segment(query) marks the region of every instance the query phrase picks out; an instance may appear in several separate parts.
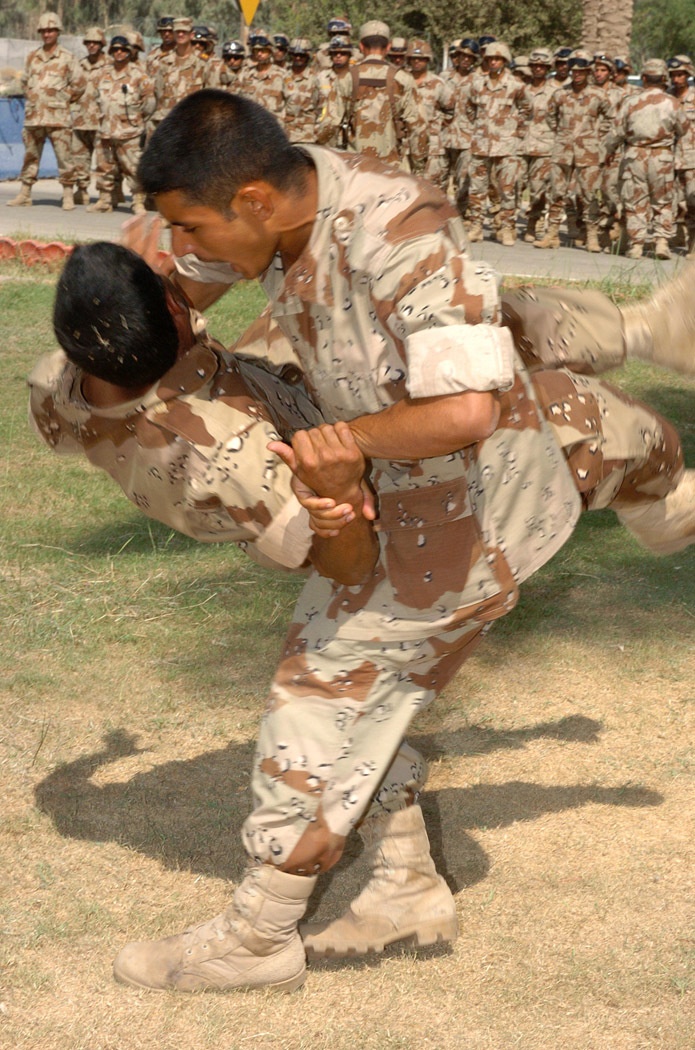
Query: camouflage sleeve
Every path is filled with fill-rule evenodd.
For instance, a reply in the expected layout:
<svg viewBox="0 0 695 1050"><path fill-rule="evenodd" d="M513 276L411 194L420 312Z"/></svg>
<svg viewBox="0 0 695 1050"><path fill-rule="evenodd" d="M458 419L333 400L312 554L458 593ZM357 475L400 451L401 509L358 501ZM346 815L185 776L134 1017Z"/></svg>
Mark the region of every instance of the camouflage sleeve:
<svg viewBox="0 0 695 1050"><path fill-rule="evenodd" d="M396 104L397 116L405 129L412 169L417 174L423 174L429 150L429 135L426 121L422 112L418 105L414 83L409 75L398 71L396 75L396 83L401 87L401 94L396 96Z"/></svg>
<svg viewBox="0 0 695 1050"><path fill-rule="evenodd" d="M80 99L85 92L87 85L87 78L77 59L73 59L71 66L69 84L69 102L74 103Z"/></svg>
<svg viewBox="0 0 695 1050"><path fill-rule="evenodd" d="M81 453L83 449L77 425L60 410L60 404L65 400L66 394L72 390L76 376L75 368L69 364L62 350L58 350L41 358L28 377L29 395L29 421L35 433L58 455Z"/></svg>
<svg viewBox="0 0 695 1050"><path fill-rule="evenodd" d="M333 139L344 120L348 119L352 89L352 77L344 77L335 79L329 91L319 118L316 125L316 142L323 145Z"/></svg>

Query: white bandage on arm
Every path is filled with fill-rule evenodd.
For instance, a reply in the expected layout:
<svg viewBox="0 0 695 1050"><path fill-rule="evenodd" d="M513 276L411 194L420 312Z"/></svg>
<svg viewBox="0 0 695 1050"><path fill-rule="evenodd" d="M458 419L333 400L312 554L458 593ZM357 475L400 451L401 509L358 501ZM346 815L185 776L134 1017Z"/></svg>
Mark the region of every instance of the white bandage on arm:
<svg viewBox="0 0 695 1050"><path fill-rule="evenodd" d="M454 394L469 391L507 390L512 386L514 379L514 344L508 328L485 324L469 325L465 324L419 330L405 339L405 346L409 364L408 392L413 399Z"/></svg>

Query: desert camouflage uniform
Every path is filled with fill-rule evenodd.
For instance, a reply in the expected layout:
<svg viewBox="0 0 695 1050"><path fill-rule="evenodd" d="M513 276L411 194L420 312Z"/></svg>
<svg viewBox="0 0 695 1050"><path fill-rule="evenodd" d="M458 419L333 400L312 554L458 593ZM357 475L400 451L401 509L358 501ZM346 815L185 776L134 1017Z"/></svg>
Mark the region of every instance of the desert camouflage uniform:
<svg viewBox="0 0 695 1050"><path fill-rule="evenodd" d="M424 175L444 192L448 189L449 174L446 150L444 143L445 128L452 121L455 105L455 94L452 84L428 70L420 79L414 78L416 100L423 115L429 134L429 152Z"/></svg>
<svg viewBox="0 0 695 1050"><path fill-rule="evenodd" d="M476 76L467 103L467 112L472 125L469 207L471 223L482 226L491 184L496 186L499 197L499 226L511 228L515 225L516 191L520 167L519 155L527 124L532 116L532 108L527 88L505 68L495 80L489 76Z"/></svg>
<svg viewBox="0 0 695 1050"><path fill-rule="evenodd" d="M409 156L412 169L421 175L424 171L428 152L428 133L414 97L414 81L410 75L394 68L383 58L371 56L351 68L348 75L336 79L326 101L324 112L317 128L317 141L323 143L333 140L342 125L346 126L349 148L395 165L399 164L403 156Z"/></svg>
<svg viewBox="0 0 695 1050"><path fill-rule="evenodd" d="M82 373L58 351L44 357L29 377L31 418L39 434L59 455L84 451L90 461L113 477L129 499L144 513L202 542L235 542L255 560L268 567L301 568L308 556L312 538L307 515L290 490L290 471L266 449L267 442L321 421L317 413L297 382L289 382L251 361L228 353L203 333L197 342L142 398L110 408L95 408L85 402L80 392ZM260 319L238 344L240 350L262 329L263 347L267 348L267 317Z"/></svg>
<svg viewBox="0 0 695 1050"><path fill-rule="evenodd" d="M97 96L100 113L100 121L96 152L97 188L101 194L112 194L117 176L125 176L130 180L133 190L137 192L136 174L142 151L142 140L148 119L154 108L154 86L152 81L135 63L128 63L120 72L111 64L98 81Z"/></svg>
<svg viewBox="0 0 695 1050"><path fill-rule="evenodd" d="M580 91L574 91L572 86L557 89L549 102L547 120L555 136L548 222L553 225L560 225L568 198L571 181L574 175L577 200L587 224L595 226L598 220L598 191L600 183L600 129L602 121L613 117L610 97L596 86L588 84Z"/></svg>
<svg viewBox="0 0 695 1050"><path fill-rule="evenodd" d="M224 61L221 61L218 70L218 78L220 88L234 94L244 94L244 86L246 71L244 66L236 70L231 69Z"/></svg>
<svg viewBox="0 0 695 1050"><path fill-rule="evenodd" d="M547 122L547 113L549 102L557 88L552 78L548 78L538 86L531 84L526 85L527 94L532 107L532 116L527 127L522 146L522 153L527 169L527 174L529 197L529 207L527 215L528 226L531 231L535 231L536 226L547 205L551 175L554 135Z"/></svg>
<svg viewBox="0 0 695 1050"><path fill-rule="evenodd" d="M282 123L284 119L284 109L285 101L283 89L284 85L285 71L274 63L262 69L252 65L244 71L244 77L241 92L271 113Z"/></svg>
<svg viewBox="0 0 695 1050"><path fill-rule="evenodd" d="M37 180L41 157L46 139L50 139L55 153L59 171L59 181L64 187L73 183L71 106L80 99L86 88L86 77L77 59L62 46L56 45L49 55L42 46L28 54L21 80L26 99L23 132L24 156L20 177L23 184L31 187Z"/></svg>
<svg viewBox="0 0 695 1050"><path fill-rule="evenodd" d="M73 108L72 132L72 160L73 166L72 183L86 191L91 177L91 162L96 145L100 116L97 94L97 86L103 74L112 64L106 55L100 52L95 62L90 62L88 57L83 58L79 64L86 77L86 87L84 93Z"/></svg>
<svg viewBox="0 0 695 1050"><path fill-rule="evenodd" d="M468 260L461 219L437 190L367 158L308 147L318 173L317 217L308 247L286 274L278 257L263 277L274 317L297 354L324 417L331 421L379 411L408 394L416 398L475 388L502 387L502 422L493 438L452 455L413 463L372 461L372 479L378 496L380 557L371 579L361 587L343 587L312 574L299 599L260 733L253 775L255 809L245 826L245 844L252 857L300 874L330 867L340 853L344 839L368 809L398 809L410 803L425 777L420 757L401 741L411 717L436 695L474 649L492 621L508 612L518 600L518 584L552 556L572 532L580 509L579 482L585 505L600 505L624 483L627 500L648 454L665 443L652 417L625 446L639 461L626 484L624 469L612 472L621 451L622 394L592 398L591 379L550 379L554 386L540 393L557 428L547 424L531 382L519 360L515 374L506 332L498 327L499 305L495 278L485 265ZM226 267L180 260L186 274L219 281ZM667 489L682 466L677 440L672 452ZM579 457L569 470L560 445ZM600 433L603 415L612 422L605 437Z"/></svg>
<svg viewBox="0 0 695 1050"><path fill-rule="evenodd" d="M145 64L147 75L154 80L162 60L165 56L170 54L174 51L174 47L164 49L160 43L151 48L146 57Z"/></svg>
<svg viewBox="0 0 695 1050"><path fill-rule="evenodd" d="M674 153L677 141L688 131L688 120L685 111L675 98L657 86L649 86L638 94L628 97L622 104L618 120L607 141L607 149L611 151L625 144L624 166L621 190L627 233L631 244L643 245L646 241L650 218L654 237L669 240L673 233Z"/></svg>
<svg viewBox="0 0 695 1050"><path fill-rule="evenodd" d="M283 84L283 96L284 128L291 143L312 143L315 139L315 127L319 112L316 107L318 98L317 79L307 66L301 73L296 74L288 70L285 74Z"/></svg>
<svg viewBox="0 0 695 1050"><path fill-rule="evenodd" d="M622 159L622 151L607 152L606 145L608 138L612 131L623 100L627 93L620 87L608 82L599 88L608 94L611 105L611 119L603 118L600 130L600 165L601 169L599 211L599 225L602 230L608 230L622 215L622 205L620 189Z"/></svg>
<svg viewBox="0 0 695 1050"><path fill-rule="evenodd" d="M675 195L676 205L673 213L679 213L686 225L690 251L695 243L695 88L691 85L682 97L676 99L682 107L689 123L686 131L677 141L675 153Z"/></svg>
<svg viewBox="0 0 695 1050"><path fill-rule="evenodd" d="M219 86L218 74L214 65L200 58L195 50L183 58L179 58L174 50L163 56L159 62L154 81L154 89L156 100L156 106L151 118L151 124L153 129L163 120L179 101L198 90Z"/></svg>
<svg viewBox="0 0 695 1050"><path fill-rule="evenodd" d="M469 116L467 107L468 99L474 83L474 77L481 75L473 70L464 74L452 69L450 79L454 92L454 114L452 120L443 129L443 142L446 149L449 169L453 182L457 206L462 217L467 214L470 179L471 143L473 125Z"/></svg>

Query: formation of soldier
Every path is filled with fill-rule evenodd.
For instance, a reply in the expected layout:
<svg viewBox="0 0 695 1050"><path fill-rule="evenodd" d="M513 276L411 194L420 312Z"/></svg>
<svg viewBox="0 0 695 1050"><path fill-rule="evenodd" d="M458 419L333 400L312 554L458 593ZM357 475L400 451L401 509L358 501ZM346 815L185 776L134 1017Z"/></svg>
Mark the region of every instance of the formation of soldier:
<svg viewBox="0 0 695 1050"><path fill-rule="evenodd" d="M95 166L98 199L89 209L107 212L123 200L122 179L130 180L133 212L145 210L135 175L141 151L152 132L180 99L204 87L215 87L249 97L275 115L293 143L312 142L371 154L429 179L455 199L473 241L483 241L488 225L501 245L512 246L520 233L538 248L560 247L562 226L566 223L566 243L592 251L620 250L637 259L653 241L657 258L669 258L674 238L695 255L695 69L688 55L646 61L641 71L641 87L627 80L633 71L628 58L564 47L552 51L540 47L515 58L506 44L491 35L456 39L448 48L448 67L437 75L431 46L426 40L392 37L386 23L373 20L361 25L356 41L347 18L333 18L326 24L328 40L316 49L310 40L252 29L247 41L225 40L218 58L216 32L185 17L162 16L156 23L161 42L145 56L141 34L132 32L107 40L102 30L93 26L83 35L87 55L79 62L58 44L59 16L47 13L38 22L43 45L29 56L24 76L26 99L22 188L10 206L29 205L44 141L50 137L56 154L65 209L86 203L91 167Z"/></svg>

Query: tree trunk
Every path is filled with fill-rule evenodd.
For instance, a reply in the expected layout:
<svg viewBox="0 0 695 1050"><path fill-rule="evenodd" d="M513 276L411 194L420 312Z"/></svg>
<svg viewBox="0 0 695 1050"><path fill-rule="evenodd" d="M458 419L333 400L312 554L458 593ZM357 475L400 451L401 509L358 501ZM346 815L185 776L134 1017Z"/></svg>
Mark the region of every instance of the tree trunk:
<svg viewBox="0 0 695 1050"><path fill-rule="evenodd" d="M582 47L590 52L605 51L612 56L629 54L633 13L633 0L583 0Z"/></svg>

